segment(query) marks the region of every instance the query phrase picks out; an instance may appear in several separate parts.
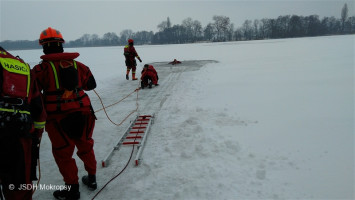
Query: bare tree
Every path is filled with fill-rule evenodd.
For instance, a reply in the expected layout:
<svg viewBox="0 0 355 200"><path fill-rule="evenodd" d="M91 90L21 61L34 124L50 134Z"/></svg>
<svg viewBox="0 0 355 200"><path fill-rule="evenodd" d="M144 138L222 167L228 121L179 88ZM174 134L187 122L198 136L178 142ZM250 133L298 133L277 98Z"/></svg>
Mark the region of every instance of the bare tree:
<svg viewBox="0 0 355 200"><path fill-rule="evenodd" d="M259 34L261 38L266 39L264 38L269 38L270 36L270 32L271 32L269 23L269 19L263 18L260 22L259 30Z"/></svg>
<svg viewBox="0 0 355 200"><path fill-rule="evenodd" d="M245 23L244 21L242 28L245 41L246 40L251 40L253 35L253 31L252 22L251 20L245 20Z"/></svg>
<svg viewBox="0 0 355 200"><path fill-rule="evenodd" d="M260 25L260 21L258 20L254 20L253 25L253 38L255 39L259 39L259 35L260 31L259 32Z"/></svg>
<svg viewBox="0 0 355 200"><path fill-rule="evenodd" d="M91 35L89 34L85 34L79 38L80 42L84 45L86 45L90 43L91 39Z"/></svg>
<svg viewBox="0 0 355 200"><path fill-rule="evenodd" d="M193 36L194 40L198 40L202 38L202 26L200 22L198 20L194 20L192 26Z"/></svg>
<svg viewBox="0 0 355 200"><path fill-rule="evenodd" d="M296 15L292 15L291 19L290 17L289 28L289 37L300 37L302 34L303 26L302 22L302 18L300 16Z"/></svg>
<svg viewBox="0 0 355 200"><path fill-rule="evenodd" d="M204 30L204 38L207 40L212 41L214 39L215 31L214 25L211 23L207 24L207 25Z"/></svg>
<svg viewBox="0 0 355 200"><path fill-rule="evenodd" d="M103 44L108 45L117 45L119 42L119 37L115 34L117 33L109 32L107 34L106 32L103 36Z"/></svg>
<svg viewBox="0 0 355 200"><path fill-rule="evenodd" d="M304 18L306 24L307 32L307 36L315 36L319 35L320 31L320 27L321 23L318 15L311 15Z"/></svg>
<svg viewBox="0 0 355 200"><path fill-rule="evenodd" d="M161 22L161 23L157 25L157 27L159 30L160 31L164 31L167 27L167 21L165 21Z"/></svg>
<svg viewBox="0 0 355 200"><path fill-rule="evenodd" d="M354 33L355 31L355 16L351 16L353 17L349 17L347 21L345 23L345 31L350 33Z"/></svg>
<svg viewBox="0 0 355 200"><path fill-rule="evenodd" d="M234 31L234 36L236 41L240 41L243 40L243 32L242 28L237 28L235 32Z"/></svg>
<svg viewBox="0 0 355 200"><path fill-rule="evenodd" d="M232 41L234 36L234 25L232 22L230 25L229 23L227 34L227 39L228 41Z"/></svg>
<svg viewBox="0 0 355 200"><path fill-rule="evenodd" d="M151 30L150 32L146 31L142 31L134 33L133 37L135 42L135 44L150 44L152 40L154 34Z"/></svg>
<svg viewBox="0 0 355 200"><path fill-rule="evenodd" d="M214 26L216 30L217 36L217 40L220 41L225 41L227 39L228 33L228 28L230 24L230 19L229 17L221 16L214 16L213 18L214 22Z"/></svg>
<svg viewBox="0 0 355 200"><path fill-rule="evenodd" d="M192 18L189 17L185 19L182 22L182 26L185 28L187 40L189 42L191 42L193 37L193 31L192 26L193 28L193 22Z"/></svg>
<svg viewBox="0 0 355 200"><path fill-rule="evenodd" d="M126 30L121 31L120 36L120 40L121 38L120 43L123 44L127 44L127 40L133 35L133 31L129 29L124 29Z"/></svg>

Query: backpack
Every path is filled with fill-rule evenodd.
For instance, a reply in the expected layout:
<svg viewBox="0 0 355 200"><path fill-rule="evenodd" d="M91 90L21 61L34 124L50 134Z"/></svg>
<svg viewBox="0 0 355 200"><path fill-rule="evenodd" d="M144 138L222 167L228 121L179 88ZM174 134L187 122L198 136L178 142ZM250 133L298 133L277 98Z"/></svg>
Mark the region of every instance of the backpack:
<svg viewBox="0 0 355 200"><path fill-rule="evenodd" d="M30 69L29 65L19 58L14 57L9 53L0 47L0 129L2 133L9 132L5 130L11 130L12 133L18 133L23 136L28 135L32 127L32 120L29 107L28 100L29 95L30 91L31 78L30 73Z"/></svg>

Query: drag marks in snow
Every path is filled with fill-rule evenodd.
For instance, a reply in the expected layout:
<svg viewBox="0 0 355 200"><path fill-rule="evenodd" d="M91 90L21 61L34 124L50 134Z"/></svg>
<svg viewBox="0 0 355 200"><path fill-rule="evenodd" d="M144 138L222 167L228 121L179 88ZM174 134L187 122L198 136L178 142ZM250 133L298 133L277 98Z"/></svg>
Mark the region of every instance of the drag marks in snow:
<svg viewBox="0 0 355 200"><path fill-rule="evenodd" d="M169 169L176 168L183 170L189 181L196 182L207 182L215 184L211 185L209 197L218 199L218 192L229 190L231 194L236 194L231 199L238 197L251 198L263 198L282 199L285 195L283 194L289 194L288 187L291 184L282 180L275 180L275 174L287 172L289 170L298 170L297 162L292 159L292 155L278 156L264 156L264 154L254 152L252 148L245 146L241 146L238 141L248 128L260 125L257 120L246 119L235 114L228 112L227 108L220 110L214 108L212 109L200 106L196 106L196 93L200 92L194 89L199 87L200 81L189 77L181 76L185 79L174 87L175 93L171 94L162 107L159 115L166 117L163 119L158 117L155 124L152 128L154 135L150 135L149 146L160 146L164 149L164 153L150 159L165 160L167 161L175 157L179 157L181 161L177 166L170 166L169 162L160 163ZM185 188L182 186L178 186L179 188L175 195L179 195L179 191L193 194L197 197L202 194L194 194L191 188ZM278 188L271 188L270 183L278 182ZM190 84L190 91L184 90L184 84ZM273 153L267 153L267 155L282 155L282 151ZM153 130L165 130L159 134ZM146 154L155 154L151 151L147 151ZM171 172L162 170L162 174ZM184 169L192 169L185 172ZM225 169L221 172L217 169ZM264 188L268 188L266 194ZM177 153L176 149L181 149ZM199 163L194 162L199 159ZM235 160L238 160L237 166ZM227 168L223 166L231 166Z"/></svg>
<svg viewBox="0 0 355 200"><path fill-rule="evenodd" d="M215 63L218 61L208 60L192 60L190 61L182 61L182 63L177 65L172 65L167 62L155 62L150 64L154 66L158 73L159 79L159 86L155 86L151 89L145 88L147 89L140 90L139 95L140 113L158 113L163 106L166 101L175 90L174 88L182 82L184 78L182 75L185 72L194 71L198 70L205 65L209 63Z"/></svg>

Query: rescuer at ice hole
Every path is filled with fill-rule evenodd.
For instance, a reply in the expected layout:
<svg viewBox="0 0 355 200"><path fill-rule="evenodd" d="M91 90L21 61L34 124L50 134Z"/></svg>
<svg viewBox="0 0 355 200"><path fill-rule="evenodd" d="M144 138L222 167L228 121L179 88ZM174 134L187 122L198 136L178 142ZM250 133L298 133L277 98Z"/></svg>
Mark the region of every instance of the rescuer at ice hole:
<svg viewBox="0 0 355 200"><path fill-rule="evenodd" d="M181 61L179 61L175 59L171 62L169 62L169 64L176 65L177 64L181 64Z"/></svg>
<svg viewBox="0 0 355 200"><path fill-rule="evenodd" d="M88 67L82 63L75 60L79 55L79 53L65 53L62 45L65 41L59 31L49 27L40 33L39 43L43 48L44 55L41 56L42 62L35 66L33 70L35 72L39 87L42 92L46 111L48 116L45 128L52 143L52 153L65 183L70 189L54 191L53 196L58 199L80 199L78 176L78 169L75 161L72 157L76 146L78 156L83 162L88 175L82 177L82 182L90 189L94 190L97 188L96 179L96 168L97 164L93 148L94 142L92 138L96 118L88 95L84 92L96 88L96 82L93 75Z"/></svg>
<svg viewBox="0 0 355 200"><path fill-rule="evenodd" d="M135 58L136 58L141 62L142 62L141 58L138 55L134 47L134 43L133 39L128 39L128 45L125 46L124 49L125 63L127 68L126 75L126 79L129 80L129 73L131 69L132 71L132 80L137 80L136 76L136 68L137 64Z"/></svg>
<svg viewBox="0 0 355 200"><path fill-rule="evenodd" d="M15 57L1 47L0 48L0 156L1 160L0 169L0 183L3 189L2 193L0 188L0 200L3 196L8 200L32 200L32 188L22 188L21 185L32 185L32 181L37 180L36 173L37 162L39 154L39 142L42 135L45 124L46 114L37 84L33 72L30 71L30 66L18 57Z"/></svg>
<svg viewBox="0 0 355 200"><path fill-rule="evenodd" d="M155 69L152 65L145 64L143 69L141 73L142 73L141 78L141 88L144 89L146 87L152 88L152 85L158 86L159 85L158 82L159 79L158 74Z"/></svg>

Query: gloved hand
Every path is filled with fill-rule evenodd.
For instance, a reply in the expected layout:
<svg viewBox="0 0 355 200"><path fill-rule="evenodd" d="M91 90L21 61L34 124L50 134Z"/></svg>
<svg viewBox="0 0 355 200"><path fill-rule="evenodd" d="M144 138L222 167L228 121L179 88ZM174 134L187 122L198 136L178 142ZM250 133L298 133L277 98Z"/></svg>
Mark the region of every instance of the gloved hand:
<svg viewBox="0 0 355 200"><path fill-rule="evenodd" d="M39 129L35 128L34 132L32 134L32 138L39 138L37 139L41 138L44 131L44 128Z"/></svg>
<svg viewBox="0 0 355 200"><path fill-rule="evenodd" d="M142 61L140 57L139 56L138 59L141 63Z"/></svg>
<svg viewBox="0 0 355 200"><path fill-rule="evenodd" d="M40 142L42 135L43 131L43 127L42 129L35 129L33 133L32 134L32 138L31 155L31 167L30 180L35 181L37 181L38 180L36 171L37 167L37 161L39 158L39 154Z"/></svg>

